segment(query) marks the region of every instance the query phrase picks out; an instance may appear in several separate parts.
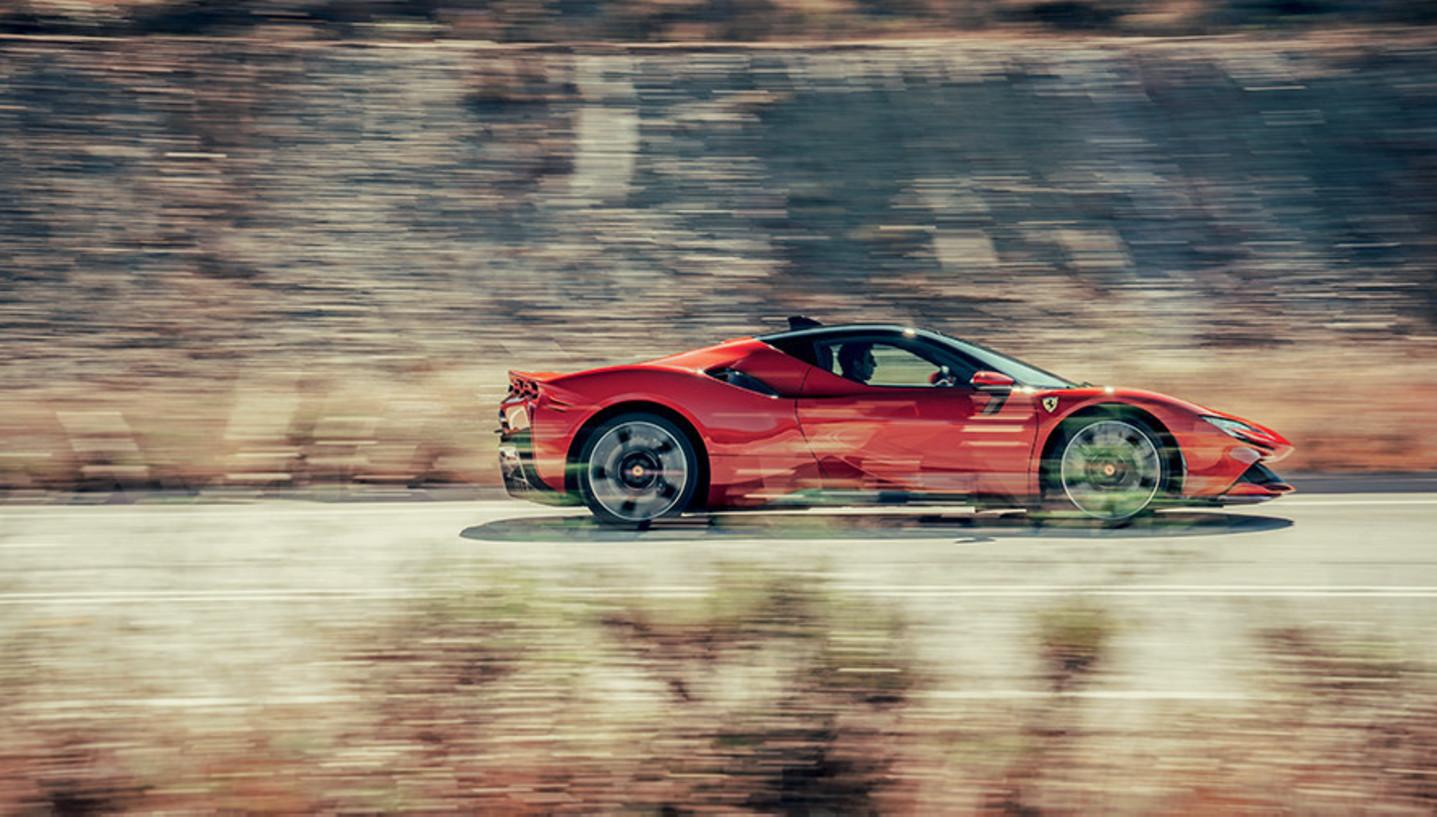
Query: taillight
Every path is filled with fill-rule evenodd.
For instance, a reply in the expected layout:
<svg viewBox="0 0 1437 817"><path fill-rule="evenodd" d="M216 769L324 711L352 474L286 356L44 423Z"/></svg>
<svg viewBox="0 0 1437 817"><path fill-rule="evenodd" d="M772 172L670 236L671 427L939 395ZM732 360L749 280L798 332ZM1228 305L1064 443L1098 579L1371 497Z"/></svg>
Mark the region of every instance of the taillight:
<svg viewBox="0 0 1437 817"><path fill-rule="evenodd" d="M539 386L536 381L526 378L511 375L507 399L532 400L539 396Z"/></svg>

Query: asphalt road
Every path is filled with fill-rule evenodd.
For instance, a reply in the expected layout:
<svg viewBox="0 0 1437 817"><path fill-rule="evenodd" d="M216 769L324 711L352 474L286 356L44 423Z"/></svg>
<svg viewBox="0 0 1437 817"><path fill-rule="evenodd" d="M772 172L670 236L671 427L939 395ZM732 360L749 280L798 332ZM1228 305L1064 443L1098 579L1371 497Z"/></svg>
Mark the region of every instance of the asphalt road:
<svg viewBox="0 0 1437 817"><path fill-rule="evenodd" d="M933 512L818 511L689 518L642 533L599 530L583 514L514 502L321 503L281 501L234 504L7 508L0 512L0 640L32 645L24 673L48 679L33 688L27 705L68 710L90 707L197 708L299 705L343 696L328 646L339 632L370 625L422 599L476 584L529 581L555 599L596 601L616 597L701 598L724 566L797 576L836 592L889 605L911 621L915 649L934 665L963 668L948 694L980 698L1037 695L1039 673L1026 640L1035 614L1058 605L1100 605L1121 622L1108 674L1083 694L1128 699L1226 699L1256 694L1238 670L1248 661L1255 628L1294 626L1330 627L1395 643L1415 659L1431 660L1437 637L1437 493L1298 495L1250 510L1170 512L1116 531L1086 526L1035 526L1021 518Z"/></svg>

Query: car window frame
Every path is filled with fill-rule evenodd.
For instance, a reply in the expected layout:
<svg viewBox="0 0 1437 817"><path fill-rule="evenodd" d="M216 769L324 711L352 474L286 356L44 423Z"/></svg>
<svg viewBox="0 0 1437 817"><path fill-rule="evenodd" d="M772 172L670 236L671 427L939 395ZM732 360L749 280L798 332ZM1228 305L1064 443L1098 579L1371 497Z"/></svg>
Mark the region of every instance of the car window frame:
<svg viewBox="0 0 1437 817"><path fill-rule="evenodd" d="M759 340L806 366L823 370L832 375L850 382L819 365L814 346L818 343L831 343L840 338L855 338L872 335L888 339L899 336L923 341L962 362L975 372L989 370L1012 376L1016 385L1047 389L1076 388L1077 382L970 339L951 336L941 332L889 324L848 324L828 327L808 327L758 336ZM971 386L968 378L959 378L963 385ZM893 388L920 388L897 386Z"/></svg>
<svg viewBox="0 0 1437 817"><path fill-rule="evenodd" d="M865 383L844 376L841 372L824 369L820 366L814 367L854 385L874 389L943 390L958 388L969 390L974 389L968 381L972 373L982 369L980 362L967 356L956 350L922 337L901 332L890 332L859 331L855 332L837 332L815 336L810 340L815 361L821 357L818 352L820 346L827 346L832 350L834 365L837 369L837 347L850 342L866 342L898 347L937 366L948 366L952 370L952 362L959 362L968 370L966 378L963 372L957 372L958 380L951 386L938 386L932 383L912 385Z"/></svg>

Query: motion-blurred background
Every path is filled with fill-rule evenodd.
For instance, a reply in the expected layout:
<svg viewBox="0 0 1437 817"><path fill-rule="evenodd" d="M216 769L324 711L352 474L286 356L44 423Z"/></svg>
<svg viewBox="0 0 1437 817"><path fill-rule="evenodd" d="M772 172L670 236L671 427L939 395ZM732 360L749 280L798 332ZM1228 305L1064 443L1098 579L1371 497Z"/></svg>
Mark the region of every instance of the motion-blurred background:
<svg viewBox="0 0 1437 817"><path fill-rule="evenodd" d="M1437 468L1436 402L1437 44L1432 3L1322 0L953 0L589 0L252 2L27 0L0 5L0 327L0 484L11 490L343 485L497 485L491 429L507 368L562 370L632 360L782 326L783 315L910 322L983 341L1080 380L1153 388L1259 419L1298 442L1288 471Z"/></svg>
<svg viewBox="0 0 1437 817"><path fill-rule="evenodd" d="M562 370L633 360L781 327L785 316L911 322L988 343L1076 379L1161 390L1271 424L1298 444L1286 472L1437 469L1437 29L1437 4L1412 0L0 0L0 676L0 813L912 814L1431 814L1437 794L1437 653L1428 496L1295 497L1257 513L1172 514L1126 531L1039 528L1018 520L832 514L695 521L641 534L607 532L515 502L190 502L188 496L364 497L446 486L496 496L495 411L509 369ZM141 496L133 507L74 507Z"/></svg>

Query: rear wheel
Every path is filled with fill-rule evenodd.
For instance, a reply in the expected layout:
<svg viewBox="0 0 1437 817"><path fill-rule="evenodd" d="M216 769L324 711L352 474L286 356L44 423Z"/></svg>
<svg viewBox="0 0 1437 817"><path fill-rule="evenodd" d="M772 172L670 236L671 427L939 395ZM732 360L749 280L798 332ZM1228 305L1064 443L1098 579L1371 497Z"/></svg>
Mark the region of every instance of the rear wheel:
<svg viewBox="0 0 1437 817"><path fill-rule="evenodd" d="M588 435L581 450L578 465L578 483L582 497L599 522L607 524L642 527L656 519L681 513L691 502L698 482L699 465L694 447L685 432L669 419L655 414L631 413L610 418Z"/></svg>
<svg viewBox="0 0 1437 817"><path fill-rule="evenodd" d="M1141 422L1127 417L1098 416L1078 419L1065 423L1063 440L1054 450L1054 461L1048 463L1045 495L1053 507L1067 508L1109 524L1120 523L1148 510L1167 482L1166 467L1160 440Z"/></svg>

